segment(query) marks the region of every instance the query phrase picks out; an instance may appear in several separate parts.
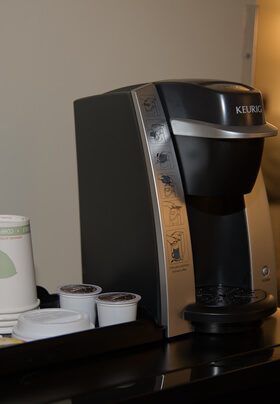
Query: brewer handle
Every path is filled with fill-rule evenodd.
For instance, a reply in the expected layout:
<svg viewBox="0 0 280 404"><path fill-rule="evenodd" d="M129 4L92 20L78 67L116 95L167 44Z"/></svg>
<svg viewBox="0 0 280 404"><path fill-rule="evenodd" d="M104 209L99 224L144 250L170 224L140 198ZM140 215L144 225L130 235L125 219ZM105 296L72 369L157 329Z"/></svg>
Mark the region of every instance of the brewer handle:
<svg viewBox="0 0 280 404"><path fill-rule="evenodd" d="M262 125L242 126L234 126L218 125L194 120L171 118L170 122L172 130L174 135L185 136L199 137L203 138L224 139L237 139L260 138L275 136L277 135L278 131L277 127L269 123L266 123Z"/></svg>

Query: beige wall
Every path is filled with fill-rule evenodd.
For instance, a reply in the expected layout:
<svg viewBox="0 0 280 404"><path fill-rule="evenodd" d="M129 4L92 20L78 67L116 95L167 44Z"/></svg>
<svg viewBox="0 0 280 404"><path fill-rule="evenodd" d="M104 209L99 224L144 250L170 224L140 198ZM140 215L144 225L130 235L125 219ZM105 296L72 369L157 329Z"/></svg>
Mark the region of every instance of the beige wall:
<svg viewBox="0 0 280 404"><path fill-rule="evenodd" d="M256 53L255 76L255 84L263 93L267 100L267 110L270 115L279 115L280 107L280 42L280 0L258 0L258 23L257 42Z"/></svg>
<svg viewBox="0 0 280 404"><path fill-rule="evenodd" d="M256 52L255 75L255 86L261 90L266 100L266 119L275 125L280 129L280 29L280 4L279 0L258 0L258 27ZM278 271L278 295L280 295L280 197L280 136L279 133L277 137L266 139L265 144L262 162L262 169L270 203L270 207L276 254L276 260Z"/></svg>
<svg viewBox="0 0 280 404"><path fill-rule="evenodd" d="M52 292L57 284L81 281L81 263L74 125L72 104L75 99L134 83L173 78L214 78L241 81L243 76L244 13L246 4L256 5L256 0L49 0L0 0L0 42L1 58L0 91L0 212L30 216L32 232L37 282Z"/></svg>
<svg viewBox="0 0 280 404"><path fill-rule="evenodd" d="M255 86L261 90L266 100L266 106L265 111L267 120L280 128L280 34L280 4L279 0L258 0L258 31L256 45L255 82ZM262 163L262 167L265 181L270 201L280 202L280 136L265 140L265 145Z"/></svg>

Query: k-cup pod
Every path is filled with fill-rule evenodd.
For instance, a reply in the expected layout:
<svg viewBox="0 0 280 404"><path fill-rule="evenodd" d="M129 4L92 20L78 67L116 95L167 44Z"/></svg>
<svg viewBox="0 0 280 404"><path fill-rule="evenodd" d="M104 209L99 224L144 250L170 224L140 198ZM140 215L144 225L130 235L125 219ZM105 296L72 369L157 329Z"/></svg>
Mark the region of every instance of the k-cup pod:
<svg viewBox="0 0 280 404"><path fill-rule="evenodd" d="M39 305L39 301L37 298L37 294L34 265L30 226L30 221L27 217L11 215L1 215L0 218L0 314L16 313L20 313L37 308Z"/></svg>
<svg viewBox="0 0 280 404"><path fill-rule="evenodd" d="M21 314L16 325L14 325L12 332L12 338L19 339L26 342L35 340L42 339L83 331L94 328L90 322L89 317L86 313L58 308L51 309L43 309L35 310Z"/></svg>
<svg viewBox="0 0 280 404"><path fill-rule="evenodd" d="M91 323L95 325L96 317L96 307L95 296L99 294L103 290L99 286L88 284L70 284L57 287L56 290L59 295L60 305L61 308L80 311L88 314L90 319Z"/></svg>
<svg viewBox="0 0 280 404"><path fill-rule="evenodd" d="M99 325L100 327L134 321L136 320L137 312L137 307L138 303L141 298L140 296L134 293L122 292L111 292L109 293L104 293L96 296L97 309Z"/></svg>

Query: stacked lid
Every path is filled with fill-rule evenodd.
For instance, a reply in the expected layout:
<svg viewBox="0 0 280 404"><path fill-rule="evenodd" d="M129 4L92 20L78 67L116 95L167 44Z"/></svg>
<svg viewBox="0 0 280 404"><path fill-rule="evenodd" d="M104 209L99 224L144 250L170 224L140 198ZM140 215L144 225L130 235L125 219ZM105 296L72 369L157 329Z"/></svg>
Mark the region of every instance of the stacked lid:
<svg viewBox="0 0 280 404"><path fill-rule="evenodd" d="M4 313L0 313L0 334L11 334L14 325L17 324L18 319L20 315L27 311L26 309L25 308L25 312L21 311L8 313L9 312ZM40 302L38 299L37 301L28 311L30 310L37 309L39 306Z"/></svg>
<svg viewBox="0 0 280 404"><path fill-rule="evenodd" d="M48 338L71 333L87 330L94 327L90 322L88 314L72 310L67 310L59 308L54 308L50 309L44 309L34 310L20 315L17 322L12 331L12 337L26 342L34 340Z"/></svg>

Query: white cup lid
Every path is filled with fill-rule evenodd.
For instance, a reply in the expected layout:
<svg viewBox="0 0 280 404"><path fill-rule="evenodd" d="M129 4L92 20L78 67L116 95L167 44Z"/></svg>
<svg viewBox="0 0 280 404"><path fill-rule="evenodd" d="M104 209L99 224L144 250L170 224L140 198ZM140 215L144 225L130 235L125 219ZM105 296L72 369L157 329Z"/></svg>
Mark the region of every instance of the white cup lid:
<svg viewBox="0 0 280 404"><path fill-rule="evenodd" d="M63 285L56 288L56 292L61 295L77 297L89 296L99 294L102 290L102 288L96 285L88 284L70 284L66 285Z"/></svg>
<svg viewBox="0 0 280 404"><path fill-rule="evenodd" d="M15 215L0 215L0 228L1 226L12 225L23 225L30 222L30 220L28 217Z"/></svg>
<svg viewBox="0 0 280 404"><path fill-rule="evenodd" d="M23 340L29 340L46 338L86 330L93 327L90 321L87 313L63 309L39 309L24 313L19 316L17 324L13 328L13 335Z"/></svg>
<svg viewBox="0 0 280 404"><path fill-rule="evenodd" d="M110 292L106 293L100 294L95 297L96 302L102 304L114 305L133 304L137 303L141 298L142 297L134 293L126 292Z"/></svg>

